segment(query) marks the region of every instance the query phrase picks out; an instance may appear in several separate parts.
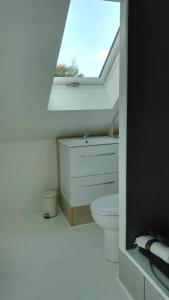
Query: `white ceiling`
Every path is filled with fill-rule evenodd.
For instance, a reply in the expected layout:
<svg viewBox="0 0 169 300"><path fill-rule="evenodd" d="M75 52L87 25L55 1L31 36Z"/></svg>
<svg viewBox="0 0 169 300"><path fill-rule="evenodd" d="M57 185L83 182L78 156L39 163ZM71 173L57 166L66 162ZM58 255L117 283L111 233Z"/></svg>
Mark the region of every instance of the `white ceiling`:
<svg viewBox="0 0 169 300"><path fill-rule="evenodd" d="M100 111L90 111L48 112L47 108L53 79L53 75L59 50L68 8L69 4L69 0L1 0L0 3L0 141L24 140L39 139L49 139L64 135L78 134L82 129L87 128L92 132L105 131L110 125L112 118L112 110Z"/></svg>

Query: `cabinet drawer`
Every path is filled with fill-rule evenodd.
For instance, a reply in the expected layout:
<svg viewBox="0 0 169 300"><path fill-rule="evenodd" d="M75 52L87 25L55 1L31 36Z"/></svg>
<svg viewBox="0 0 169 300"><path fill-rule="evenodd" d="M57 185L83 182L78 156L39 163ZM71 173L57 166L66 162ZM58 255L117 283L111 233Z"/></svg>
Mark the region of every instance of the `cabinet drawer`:
<svg viewBox="0 0 169 300"><path fill-rule="evenodd" d="M71 177L75 177L87 175L91 175L107 173L118 172L118 144L112 144L110 145L102 145L83 147L79 147L70 149L70 175Z"/></svg>
<svg viewBox="0 0 169 300"><path fill-rule="evenodd" d="M71 178L70 181L70 199L71 205L72 207L90 204L91 202L100 197L110 194L114 193L118 193L118 173L113 173L111 174L106 174L102 175L90 176L75 178Z"/></svg>

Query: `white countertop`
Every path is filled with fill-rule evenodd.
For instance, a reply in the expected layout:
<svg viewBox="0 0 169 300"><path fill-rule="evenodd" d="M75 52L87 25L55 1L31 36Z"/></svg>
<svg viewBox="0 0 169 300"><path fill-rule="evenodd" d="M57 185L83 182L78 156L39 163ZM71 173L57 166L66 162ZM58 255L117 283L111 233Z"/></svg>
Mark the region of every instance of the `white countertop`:
<svg viewBox="0 0 169 300"><path fill-rule="evenodd" d="M88 146L101 145L114 144L118 144L119 142L119 138L116 138L108 136L94 136L96 137L90 136L92 137L88 137L85 139L81 138L83 137L71 138L63 138L58 140L59 143L62 144L66 145L68 147L77 147Z"/></svg>

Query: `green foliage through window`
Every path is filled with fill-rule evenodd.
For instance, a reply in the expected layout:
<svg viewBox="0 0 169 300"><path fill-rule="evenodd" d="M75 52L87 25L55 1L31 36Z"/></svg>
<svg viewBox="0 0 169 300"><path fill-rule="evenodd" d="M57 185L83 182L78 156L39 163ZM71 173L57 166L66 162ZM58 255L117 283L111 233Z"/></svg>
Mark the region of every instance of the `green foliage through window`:
<svg viewBox="0 0 169 300"><path fill-rule="evenodd" d="M79 72L79 68L78 65L77 65L75 60L73 60L70 66L68 66L65 64L58 64L56 67L56 71L54 76L57 77L81 77L85 76L83 74Z"/></svg>

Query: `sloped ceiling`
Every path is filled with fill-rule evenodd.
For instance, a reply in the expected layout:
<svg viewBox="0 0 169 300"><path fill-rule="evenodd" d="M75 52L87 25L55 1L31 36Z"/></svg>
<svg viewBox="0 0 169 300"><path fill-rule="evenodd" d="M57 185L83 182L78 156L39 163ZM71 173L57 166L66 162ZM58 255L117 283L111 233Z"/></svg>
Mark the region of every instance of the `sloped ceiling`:
<svg viewBox="0 0 169 300"><path fill-rule="evenodd" d="M47 108L53 79L53 75L62 37L69 4L69 0L1 0L0 3L0 141L24 140L39 139L48 139L69 134L78 134L82 129L86 128L96 133L100 131L104 132L109 127L112 117L112 111L86 111L52 112L48 112Z"/></svg>

